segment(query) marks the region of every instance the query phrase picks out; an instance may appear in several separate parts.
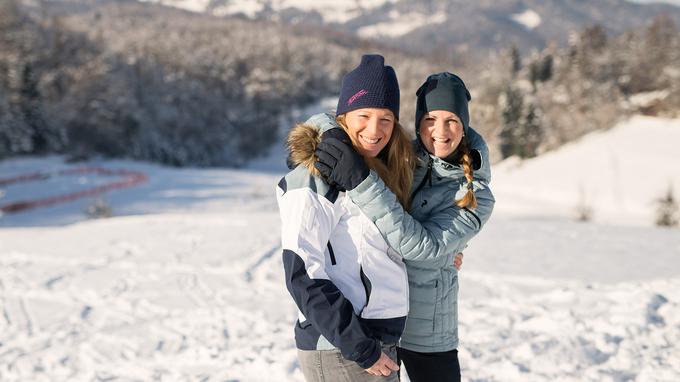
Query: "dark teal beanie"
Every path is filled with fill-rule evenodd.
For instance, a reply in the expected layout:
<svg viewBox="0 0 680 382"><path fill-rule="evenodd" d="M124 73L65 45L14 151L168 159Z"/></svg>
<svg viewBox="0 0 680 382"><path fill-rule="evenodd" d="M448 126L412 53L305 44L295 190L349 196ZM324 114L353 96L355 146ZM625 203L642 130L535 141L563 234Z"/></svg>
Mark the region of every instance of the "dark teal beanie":
<svg viewBox="0 0 680 382"><path fill-rule="evenodd" d="M472 98L462 79L453 73L444 72L435 74L430 75L416 92L417 98L415 126L418 134L420 121L425 113L435 110L446 110L454 113L461 119L466 136L469 128L469 116L468 103Z"/></svg>

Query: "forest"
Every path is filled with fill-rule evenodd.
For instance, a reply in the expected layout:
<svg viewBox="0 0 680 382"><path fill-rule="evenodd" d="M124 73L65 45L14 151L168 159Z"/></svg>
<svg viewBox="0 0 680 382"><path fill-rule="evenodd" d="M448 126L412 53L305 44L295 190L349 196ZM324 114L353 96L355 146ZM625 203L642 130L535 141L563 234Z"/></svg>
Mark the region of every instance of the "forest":
<svg viewBox="0 0 680 382"><path fill-rule="evenodd" d="M572 33L567 46L554 45L522 55L513 44L501 52L491 52L485 62L461 65L453 53L412 54L317 27L296 27L259 21L195 14L157 5L132 2L96 1L68 6L42 2L39 6L27 6L19 0L3 0L0 4L0 158L28 155L61 154L74 161L97 156L151 161L176 166L241 166L277 141L279 122L293 111L324 97L336 96L342 75L355 66L362 53L379 52L397 69L402 95L402 124L412 130L415 90L429 73L446 70L461 73L472 92L472 126L485 134L495 161L514 155L526 158L548 151L594 130L610 128L617 120L636 113L674 117L680 114L680 35L672 19L660 15L646 27L610 37L602 26L594 25Z"/></svg>

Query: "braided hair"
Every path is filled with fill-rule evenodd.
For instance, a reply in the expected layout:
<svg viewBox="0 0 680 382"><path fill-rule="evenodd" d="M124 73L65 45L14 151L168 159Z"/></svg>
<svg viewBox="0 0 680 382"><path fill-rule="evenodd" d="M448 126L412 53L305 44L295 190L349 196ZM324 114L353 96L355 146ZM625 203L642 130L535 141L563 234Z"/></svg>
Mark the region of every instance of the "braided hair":
<svg viewBox="0 0 680 382"><path fill-rule="evenodd" d="M467 181L467 191L465 195L462 199L456 201L457 205L462 208L471 208L473 209L477 207L477 201L474 193L473 180L473 169L472 156L471 156L466 137L464 136L460 143L462 151L459 163L462 165L464 171L464 175Z"/></svg>

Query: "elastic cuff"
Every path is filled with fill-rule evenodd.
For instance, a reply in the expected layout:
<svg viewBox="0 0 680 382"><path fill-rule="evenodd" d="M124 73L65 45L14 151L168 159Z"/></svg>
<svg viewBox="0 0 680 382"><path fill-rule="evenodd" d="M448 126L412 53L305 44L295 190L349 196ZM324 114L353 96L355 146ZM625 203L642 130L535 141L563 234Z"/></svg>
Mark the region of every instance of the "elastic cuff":
<svg viewBox="0 0 680 382"><path fill-rule="evenodd" d="M368 191L369 188L374 185L379 178L377 174L374 170L370 170L368 176L358 185L354 189L347 191L351 198L352 197L357 196L364 192Z"/></svg>
<svg viewBox="0 0 680 382"><path fill-rule="evenodd" d="M357 364L364 369L367 369L374 365L379 359L381 355L382 351L381 346L375 346L373 352L365 359L356 360Z"/></svg>

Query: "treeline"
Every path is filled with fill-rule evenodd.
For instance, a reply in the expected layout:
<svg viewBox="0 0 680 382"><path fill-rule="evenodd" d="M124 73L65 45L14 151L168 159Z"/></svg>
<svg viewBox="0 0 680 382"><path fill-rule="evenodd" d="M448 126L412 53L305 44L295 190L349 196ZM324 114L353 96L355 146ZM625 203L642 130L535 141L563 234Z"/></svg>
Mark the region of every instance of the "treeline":
<svg viewBox="0 0 680 382"><path fill-rule="evenodd" d="M416 89L428 74L445 70L461 74L472 91L472 125L486 136L494 161L513 155L530 158L593 131L610 127L632 113L673 116L680 114L680 36L671 18L659 17L646 28L610 38L598 25L573 34L566 48L550 47L523 57L516 48L483 62L474 62L467 66L452 65L466 60L444 51L413 56L366 41L357 41L310 26L291 27L272 23L201 15L134 1L41 2L43 8L22 8L19 0L0 1L0 158L28 154L63 154L76 161L96 155L152 161L179 166L237 166L258 155L275 141L281 117L322 97L337 95L341 76L357 64L362 53L381 52L397 71L402 91L401 123L412 131Z"/></svg>
<svg viewBox="0 0 680 382"><path fill-rule="evenodd" d="M612 127L616 122L635 113L658 116L680 117L680 34L674 22L668 17L658 16L647 28L631 31L616 37L610 37L601 26L593 26L571 35L569 45L564 48L550 47L526 57L521 57L516 48L510 48L507 54L497 59L491 66L497 68L483 74L480 92L482 101L477 116L486 126L498 159L514 155L524 158L528 158L558 147L591 131Z"/></svg>
<svg viewBox="0 0 680 382"><path fill-rule="evenodd" d="M40 10L32 18L16 0L2 0L0 12L0 158L23 154L61 153L75 159L98 155L154 161L175 165L239 165L275 140L279 117L285 111L336 91L341 76L355 61L354 54L347 49L327 44L320 38L291 35L279 27L258 23L202 16L156 6L134 3L100 3L60 17L49 9Z"/></svg>
<svg viewBox="0 0 680 382"><path fill-rule="evenodd" d="M413 113L412 98L419 84L434 68L433 63L423 58L413 58L366 41L349 48L344 37L320 29L321 33L310 33L309 29L234 18L221 18L190 13L162 6L131 1L41 2L41 8L22 8L21 0L2 0L0 8L0 158L25 154L60 153L75 161L96 155L152 161L179 166L236 166L261 153L277 139L277 129L282 116L323 97L336 95L343 75L357 64L362 53L382 52L399 73L404 101L404 123L410 126Z"/></svg>

